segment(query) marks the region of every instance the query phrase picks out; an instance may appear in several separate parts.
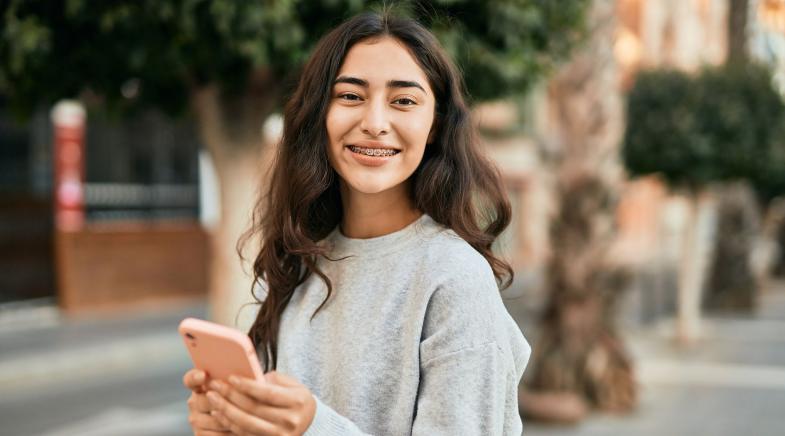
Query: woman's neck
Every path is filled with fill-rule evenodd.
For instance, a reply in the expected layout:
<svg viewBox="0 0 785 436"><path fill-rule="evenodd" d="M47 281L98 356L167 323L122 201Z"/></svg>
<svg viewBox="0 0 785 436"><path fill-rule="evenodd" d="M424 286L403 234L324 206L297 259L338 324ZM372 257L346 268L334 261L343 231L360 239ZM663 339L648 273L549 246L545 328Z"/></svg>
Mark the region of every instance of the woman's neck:
<svg viewBox="0 0 785 436"><path fill-rule="evenodd" d="M405 183L385 191L374 194L367 194L353 190L341 181L341 192L344 214L341 224L341 232L348 238L364 239L376 237L388 234L404 228L422 216L422 212L415 208L411 199L408 194L408 188Z"/></svg>

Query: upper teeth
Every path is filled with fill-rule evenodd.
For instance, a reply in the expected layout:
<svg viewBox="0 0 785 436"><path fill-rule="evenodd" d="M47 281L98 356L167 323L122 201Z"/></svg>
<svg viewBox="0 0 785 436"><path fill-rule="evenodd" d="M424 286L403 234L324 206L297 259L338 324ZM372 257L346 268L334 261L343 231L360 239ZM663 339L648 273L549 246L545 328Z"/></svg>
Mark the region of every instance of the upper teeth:
<svg viewBox="0 0 785 436"><path fill-rule="evenodd" d="M390 156L398 153L398 151L393 149L376 149L366 148L355 146L350 146L351 151L371 156Z"/></svg>

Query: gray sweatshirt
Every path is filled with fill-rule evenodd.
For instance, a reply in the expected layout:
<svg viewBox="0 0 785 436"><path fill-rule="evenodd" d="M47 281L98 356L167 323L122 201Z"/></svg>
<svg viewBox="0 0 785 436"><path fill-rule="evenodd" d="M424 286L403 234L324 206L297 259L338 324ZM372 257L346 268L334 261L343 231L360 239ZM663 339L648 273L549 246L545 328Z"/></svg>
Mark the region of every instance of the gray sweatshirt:
<svg viewBox="0 0 785 436"><path fill-rule="evenodd" d="M522 428L517 399L518 386L531 351L519 328L505 309L490 266L483 256L452 231L435 222L430 216L424 215L407 227L390 234L368 239L347 239L337 228L322 242L331 247L331 258L351 257L334 262L319 258L318 265L332 281L333 291L331 298L314 318L309 319L326 296L326 285L314 274L296 290L282 317L279 340L278 371L291 375L309 388L317 401L316 416L305 435L521 435Z"/></svg>

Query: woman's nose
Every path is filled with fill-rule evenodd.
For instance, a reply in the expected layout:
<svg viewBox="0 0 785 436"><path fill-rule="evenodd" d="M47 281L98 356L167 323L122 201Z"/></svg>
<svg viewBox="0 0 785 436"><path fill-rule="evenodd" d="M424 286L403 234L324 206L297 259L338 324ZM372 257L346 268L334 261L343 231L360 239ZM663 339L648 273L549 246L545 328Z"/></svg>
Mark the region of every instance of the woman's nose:
<svg viewBox="0 0 785 436"><path fill-rule="evenodd" d="M360 126L363 133L373 136L379 136L388 133L390 129L389 122L389 118L386 106L384 102L374 102L367 105Z"/></svg>

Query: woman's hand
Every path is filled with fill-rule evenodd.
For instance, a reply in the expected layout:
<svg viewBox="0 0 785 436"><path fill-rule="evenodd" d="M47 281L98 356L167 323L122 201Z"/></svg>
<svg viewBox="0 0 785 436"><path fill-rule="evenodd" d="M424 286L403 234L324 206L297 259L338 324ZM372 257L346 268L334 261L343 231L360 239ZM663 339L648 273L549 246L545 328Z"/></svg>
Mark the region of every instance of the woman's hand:
<svg viewBox="0 0 785 436"><path fill-rule="evenodd" d="M302 435L313 421L316 409L316 402L308 388L286 375L273 371L266 374L264 382L246 378L233 376L229 378L229 384L214 379L209 383L207 397L213 409L212 416L225 427L240 436L253 435L277 436L282 435Z"/></svg>
<svg viewBox="0 0 785 436"><path fill-rule="evenodd" d="M194 436L214 436L218 435L223 436L230 434L230 430L225 426L216 420L210 413L212 408L205 394L206 375L203 370L193 369L187 372L183 378L183 384L193 392L187 401L189 412L188 420L194 432Z"/></svg>

